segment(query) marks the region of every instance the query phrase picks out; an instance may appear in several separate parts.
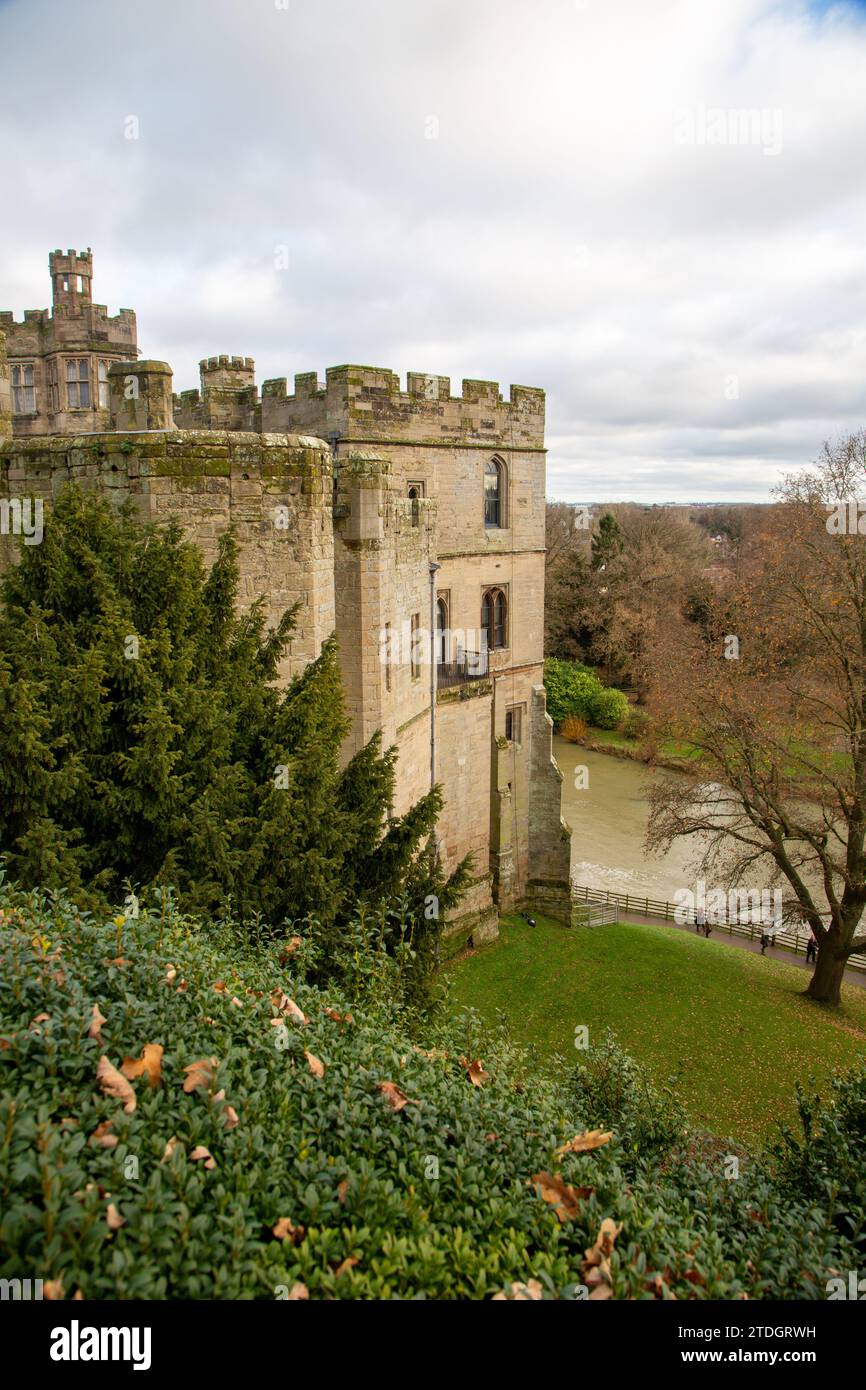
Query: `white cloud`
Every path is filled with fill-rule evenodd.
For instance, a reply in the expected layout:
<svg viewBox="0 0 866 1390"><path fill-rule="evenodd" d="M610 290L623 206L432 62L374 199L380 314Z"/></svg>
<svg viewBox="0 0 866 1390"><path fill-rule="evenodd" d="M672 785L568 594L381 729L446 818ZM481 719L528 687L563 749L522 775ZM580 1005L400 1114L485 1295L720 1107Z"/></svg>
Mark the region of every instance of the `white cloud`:
<svg viewBox="0 0 866 1390"><path fill-rule="evenodd" d="M142 349L173 364L177 389L196 384L198 359L221 351L256 357L259 380L348 361L547 387L552 493L575 498L764 496L780 471L811 459L825 437L866 424L866 161L866 30L862 5L812 6L775 0L470 0L365 0L290 0L284 11L267 0L152 0L145 10L94 0L87 7L87 61L71 61L69 44L45 43L56 22L50 0L16 0L0 8L5 84L0 108L6 241L3 307L37 307L47 300L46 252L56 244L93 246L98 299L137 308ZM755 135L753 143L708 143L719 129ZM275 247L288 247L288 269L275 269ZM139 139L124 138L128 116L138 117ZM686 111L697 143L681 143Z"/></svg>

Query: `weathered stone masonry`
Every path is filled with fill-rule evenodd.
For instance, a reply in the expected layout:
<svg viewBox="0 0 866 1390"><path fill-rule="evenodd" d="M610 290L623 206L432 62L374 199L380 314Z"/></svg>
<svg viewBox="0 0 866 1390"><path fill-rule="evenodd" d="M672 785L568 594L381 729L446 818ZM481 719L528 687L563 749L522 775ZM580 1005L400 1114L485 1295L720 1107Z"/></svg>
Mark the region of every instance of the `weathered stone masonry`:
<svg viewBox="0 0 866 1390"><path fill-rule="evenodd" d="M460 397L452 397L448 378L409 373L406 392L392 372L357 365L331 368L322 387L313 373L297 376L292 397L284 380L266 382L259 400L251 358L211 357L201 363L201 390L173 396L168 365L129 357L110 366L107 427L83 434L39 432L29 419L20 434L0 350L0 497L42 497L48 505L68 478L118 500L131 497L145 519L176 517L211 559L220 534L232 523L238 535L244 604L264 593L271 622L300 599L298 628L281 675L287 679L317 654L328 634L336 628L352 730L344 753L347 758L377 730L400 751L394 810L401 813L429 788L431 772L430 647L437 651L436 774L446 802L439 826L440 851L449 869L469 852L474 856L473 885L453 925L457 940L494 934L499 910L524 905L569 918L570 835L560 816L560 775L551 754L551 730L542 690L545 496L544 392L515 386L506 402L495 383L465 380ZM485 475L497 482L496 506L485 509ZM434 607L438 628L431 633L431 564L435 566ZM474 663L464 655L482 648L487 637L493 650ZM0 560L14 548L12 538L0 537Z"/></svg>

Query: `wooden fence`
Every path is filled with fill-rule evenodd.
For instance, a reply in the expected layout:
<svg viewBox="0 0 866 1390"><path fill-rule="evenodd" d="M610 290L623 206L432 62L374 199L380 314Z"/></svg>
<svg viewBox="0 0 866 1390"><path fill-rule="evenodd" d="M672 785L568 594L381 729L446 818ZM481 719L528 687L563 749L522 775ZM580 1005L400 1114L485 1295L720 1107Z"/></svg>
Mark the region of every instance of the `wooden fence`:
<svg viewBox="0 0 866 1390"><path fill-rule="evenodd" d="M572 900L590 905L608 907L615 906L626 915L630 912L659 917L672 922L683 914L683 908L671 902L646 897L594 889L572 883ZM772 944L804 955L810 934L807 928L802 934L788 928L771 932ZM743 923L736 920L710 924L712 930L740 936L753 940L758 939L766 928L754 923ZM848 959L847 968L866 972L866 955L853 955ZM694 914L687 919L694 925Z"/></svg>

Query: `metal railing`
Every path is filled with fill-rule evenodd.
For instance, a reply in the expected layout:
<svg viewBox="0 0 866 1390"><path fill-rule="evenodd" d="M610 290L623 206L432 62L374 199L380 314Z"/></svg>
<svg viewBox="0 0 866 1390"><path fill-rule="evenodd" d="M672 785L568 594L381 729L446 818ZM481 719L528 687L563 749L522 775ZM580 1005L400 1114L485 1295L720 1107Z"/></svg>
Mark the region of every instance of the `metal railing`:
<svg viewBox="0 0 866 1390"><path fill-rule="evenodd" d="M672 902L610 891L593 889L572 882L572 900L589 904L609 906L615 905L625 913L633 912L648 916L656 916L672 922L682 915L683 908ZM804 955L810 933L807 928L804 934L790 929L770 930L772 944ZM721 923L713 921L710 925L713 932L720 931L754 940L760 938L768 929L760 924L742 923L737 920L727 920ZM850 956L845 967L866 972L866 955L859 954ZM694 914L689 914L688 921L691 925L695 924Z"/></svg>
<svg viewBox="0 0 866 1390"><path fill-rule="evenodd" d="M463 651L455 662L437 664L437 688L446 689L473 681L486 678L489 673L488 653Z"/></svg>

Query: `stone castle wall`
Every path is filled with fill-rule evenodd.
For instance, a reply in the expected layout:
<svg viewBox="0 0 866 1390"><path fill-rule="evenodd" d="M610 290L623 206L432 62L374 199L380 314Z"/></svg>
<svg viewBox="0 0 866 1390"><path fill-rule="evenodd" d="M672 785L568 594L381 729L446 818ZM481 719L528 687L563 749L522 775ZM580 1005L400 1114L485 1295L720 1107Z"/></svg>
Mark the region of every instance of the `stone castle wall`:
<svg viewBox="0 0 866 1390"><path fill-rule="evenodd" d="M507 641L477 677L439 685L435 698L436 776L445 800L438 833L445 869L450 871L467 854L474 856L473 883L459 912L460 924L478 940L495 930L497 910L525 903L569 917L569 834L560 817L560 776L551 755L551 726L544 710L543 673L544 534L544 392L513 387L506 403L494 383L466 382L461 398L451 398L448 380L410 374L408 391L400 392L395 374L366 368L333 368L322 392L312 378L296 378L295 398L266 389L258 407L251 359L205 358L198 401L172 395L170 368L156 361L119 361L110 368L111 430L75 437L14 438L0 447L0 498L29 495L51 501L65 481L74 479L118 503L129 496L145 520L177 519L210 560L220 536L231 524L239 540L243 605L263 595L271 625L299 600L297 627L281 676L286 680L317 655L330 631L336 630L352 731L343 752L346 759L380 729L384 746L399 748L394 810L401 814L431 787L430 565L434 564L436 593L447 604L446 670L464 648L478 650L483 591L500 588L508 599ZM501 462L506 480L502 525L484 526L484 469L491 457ZM411 654L411 630L427 638L417 661ZM13 539L0 536L0 561L11 558ZM3 373L0 367L0 438L3 432ZM251 430L252 418L279 429Z"/></svg>
<svg viewBox="0 0 866 1390"><path fill-rule="evenodd" d="M320 441L293 436L268 436L168 430L136 433L110 432L82 437L56 436L7 440L0 448L0 497L42 498L47 528L53 500L64 483L74 482L119 506L129 498L144 522L177 520L210 564L216 557L219 537L233 525L239 546L240 604L245 609L263 594L268 625L275 625L289 606L299 603L296 629L280 674L286 681L319 654L323 642L334 629L333 540L328 522L332 487L330 450ZM0 564L12 562L18 543L13 535L0 536Z"/></svg>

